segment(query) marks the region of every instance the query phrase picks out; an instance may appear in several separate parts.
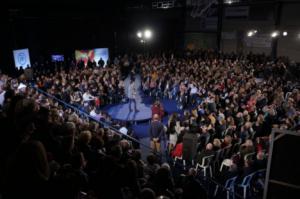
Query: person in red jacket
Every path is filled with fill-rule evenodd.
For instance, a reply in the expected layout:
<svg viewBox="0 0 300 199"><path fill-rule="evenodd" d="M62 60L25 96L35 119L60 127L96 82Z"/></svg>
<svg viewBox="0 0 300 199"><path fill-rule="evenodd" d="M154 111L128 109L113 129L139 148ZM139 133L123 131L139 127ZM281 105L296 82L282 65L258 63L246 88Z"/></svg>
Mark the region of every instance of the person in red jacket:
<svg viewBox="0 0 300 199"><path fill-rule="evenodd" d="M164 115L164 109L161 103L157 100L152 106L151 109L152 113L152 117L156 114L160 117L161 121Z"/></svg>
<svg viewBox="0 0 300 199"><path fill-rule="evenodd" d="M181 142L182 143L178 143L173 150L172 149L171 155L173 158L178 157L182 157L183 149L183 143Z"/></svg>

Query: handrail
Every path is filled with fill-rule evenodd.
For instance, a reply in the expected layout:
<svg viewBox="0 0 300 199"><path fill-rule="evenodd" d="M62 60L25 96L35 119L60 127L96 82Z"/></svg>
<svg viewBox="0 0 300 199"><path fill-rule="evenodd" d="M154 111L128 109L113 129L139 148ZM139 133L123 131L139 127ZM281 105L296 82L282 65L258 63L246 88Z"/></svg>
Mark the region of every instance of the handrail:
<svg viewBox="0 0 300 199"><path fill-rule="evenodd" d="M141 142L135 138L126 134L121 133L118 129L114 127L110 124L106 122L99 120L96 119L91 116L87 113L81 110L74 106L69 104L62 100L44 91L33 85L30 85L28 86L36 90L46 96L59 102L60 103L65 104L63 105L74 110L84 115L88 118L101 124L106 126L110 129L122 136L124 136L130 140L134 141L134 142L138 143L143 146L150 150L153 154L160 156L162 156L163 153L154 151L152 148L145 144Z"/></svg>

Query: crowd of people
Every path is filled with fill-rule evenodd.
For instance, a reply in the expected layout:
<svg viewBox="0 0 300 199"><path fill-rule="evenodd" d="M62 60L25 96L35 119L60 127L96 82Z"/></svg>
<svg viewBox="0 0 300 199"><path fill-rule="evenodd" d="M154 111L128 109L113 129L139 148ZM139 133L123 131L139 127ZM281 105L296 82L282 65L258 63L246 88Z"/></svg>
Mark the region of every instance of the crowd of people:
<svg viewBox="0 0 300 199"><path fill-rule="evenodd" d="M151 141L156 143L158 138L167 140L170 155L194 164L206 164L202 161L205 157L213 156L214 173L217 181L224 184L230 177L237 176L240 184L244 177L259 170L266 169L269 143L269 136L273 128L300 131L300 98L299 85L295 82L290 81L291 77L286 64L282 61L272 62L264 56L249 55L245 57L240 57L236 55L221 55L212 51L202 51L188 55L183 58L173 58L155 57L142 63L143 87L145 93L155 98L162 98L177 99L178 109L184 109L183 114L174 113L168 118L166 136L162 138L162 133L156 130L157 137ZM223 160L228 169L223 171L220 167ZM155 117L152 126L159 126Z"/></svg>
<svg viewBox="0 0 300 199"><path fill-rule="evenodd" d="M269 138L272 128L299 130L300 124L299 106L300 102L300 93L293 82L287 81L287 66L281 61L272 63L260 56L251 55L247 57L220 54L212 51L198 51L179 56L170 55L148 56L136 56L132 59L126 58L118 59L104 67L84 67L75 65L48 71L41 68L33 68L34 76L34 87L29 86L32 80L28 81L23 75L17 78L12 78L4 74L0 75L1 137L0 175L1 183L0 192L4 198L17 198L21 193L23 197L32 198L155 198L162 195L169 198L206 198L207 194L199 180L199 173L195 168L196 163L201 163L204 157L214 155L216 160L222 150L222 158L227 160L229 170L224 173L216 173L215 178L221 183L232 176L238 175L240 179L253 171L265 168L268 151ZM177 99L179 108L184 110L183 114L177 113L166 116L156 102L155 112L149 130L153 148L160 152L160 140L167 139L169 144L168 151L171 157L182 157L190 167L178 176L173 175L173 165L165 162L155 154L148 154L144 161L137 145L110 128L81 116L80 112L65 107L56 100L43 94L45 92L88 113L96 119L106 121L119 129L123 124L114 121L100 109L104 105L121 102L125 95L122 68L130 65L140 68L142 77L142 87L145 93L155 98ZM167 129L161 124L162 117L168 117ZM247 159L247 155L255 151L255 157Z"/></svg>

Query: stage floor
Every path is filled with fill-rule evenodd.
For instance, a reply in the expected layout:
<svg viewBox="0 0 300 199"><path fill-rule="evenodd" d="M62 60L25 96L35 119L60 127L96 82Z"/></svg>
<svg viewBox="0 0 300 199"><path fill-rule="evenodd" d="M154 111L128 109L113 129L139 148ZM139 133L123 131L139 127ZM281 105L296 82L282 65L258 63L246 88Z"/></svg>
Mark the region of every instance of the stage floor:
<svg viewBox="0 0 300 199"><path fill-rule="evenodd" d="M137 103L137 109L140 111L136 112L132 111L131 113L129 110L129 103L125 103L123 104L118 104L109 108L108 113L112 118L112 119L122 121L126 121L139 122L146 121L151 119L151 109L150 105L148 105L141 103Z"/></svg>
<svg viewBox="0 0 300 199"><path fill-rule="evenodd" d="M154 101L151 97L144 96L144 95L141 89L141 79L140 75L136 75L135 78L135 84L137 87L137 91L138 89L136 100L137 108L140 112L130 112L129 109L129 103L123 103L112 105L110 105L104 109L112 118L114 120L122 121L141 122L145 122L151 120L152 113L151 108L152 105ZM177 104L175 100L167 99L162 99L161 102L163 105L165 113L166 118L168 114L176 112L177 113L181 113L182 111L177 108ZM130 81L130 77L127 77L124 82L125 84L125 90L126 96L128 93L128 89Z"/></svg>

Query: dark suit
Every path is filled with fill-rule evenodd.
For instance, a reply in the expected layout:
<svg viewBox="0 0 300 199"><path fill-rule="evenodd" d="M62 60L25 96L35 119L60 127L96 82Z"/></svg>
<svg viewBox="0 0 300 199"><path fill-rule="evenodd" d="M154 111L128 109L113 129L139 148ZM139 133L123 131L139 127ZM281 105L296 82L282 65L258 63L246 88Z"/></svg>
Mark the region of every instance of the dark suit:
<svg viewBox="0 0 300 199"><path fill-rule="evenodd" d="M164 128L163 124L159 121L153 121L150 126L149 130L150 140L153 140L153 138L158 138L159 140L159 141L164 138Z"/></svg>
<svg viewBox="0 0 300 199"><path fill-rule="evenodd" d="M189 161L193 160L196 154L197 150L197 135L192 133L185 133L185 135L183 137L183 159L185 160L189 160Z"/></svg>

